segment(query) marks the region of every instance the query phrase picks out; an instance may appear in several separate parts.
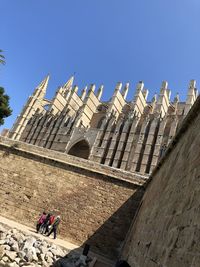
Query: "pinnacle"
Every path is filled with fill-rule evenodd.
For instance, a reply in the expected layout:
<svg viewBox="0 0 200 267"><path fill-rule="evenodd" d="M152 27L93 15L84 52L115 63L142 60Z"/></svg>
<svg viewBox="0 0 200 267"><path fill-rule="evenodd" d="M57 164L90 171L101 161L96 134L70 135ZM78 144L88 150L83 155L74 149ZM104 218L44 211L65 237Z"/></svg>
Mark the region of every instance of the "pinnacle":
<svg viewBox="0 0 200 267"><path fill-rule="evenodd" d="M73 84L74 80L74 76L75 75L71 76L67 82L65 83L63 87L66 88L71 88Z"/></svg>
<svg viewBox="0 0 200 267"><path fill-rule="evenodd" d="M49 73L41 82L37 87L37 89L39 89L43 91L47 91L46 90L50 76L49 77Z"/></svg>

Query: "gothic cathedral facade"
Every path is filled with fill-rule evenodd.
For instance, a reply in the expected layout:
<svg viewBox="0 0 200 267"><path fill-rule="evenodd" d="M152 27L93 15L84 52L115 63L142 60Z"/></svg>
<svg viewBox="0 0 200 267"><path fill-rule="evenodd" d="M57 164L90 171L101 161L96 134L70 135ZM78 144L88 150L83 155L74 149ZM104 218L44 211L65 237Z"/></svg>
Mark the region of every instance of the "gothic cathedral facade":
<svg viewBox="0 0 200 267"><path fill-rule="evenodd" d="M9 134L10 138L35 145L65 153L90 160L113 167L133 172L138 172L142 174L150 174L175 134L180 124L197 98L196 82L192 80L189 85L186 102L180 102L178 94L171 103L170 100L170 92L167 82L163 82L161 87L159 97L155 95L149 103L147 100L148 92L144 87L143 82L138 82L135 95L133 101L126 101L127 94L129 89L129 84L117 83L116 87L110 101L101 101L101 97L103 92L103 85L95 91L95 85L92 84L89 88L85 87L79 95L78 88L74 83L74 77L70 78L67 83L57 89L55 96L51 101L45 98L49 77L48 75L38 86L28 100L13 126Z"/></svg>

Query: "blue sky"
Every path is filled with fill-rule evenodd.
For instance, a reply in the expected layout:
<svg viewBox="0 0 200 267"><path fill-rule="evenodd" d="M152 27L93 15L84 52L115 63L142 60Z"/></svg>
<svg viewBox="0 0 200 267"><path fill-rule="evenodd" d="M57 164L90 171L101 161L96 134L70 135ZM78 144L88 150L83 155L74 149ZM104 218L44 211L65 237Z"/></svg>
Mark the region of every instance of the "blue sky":
<svg viewBox="0 0 200 267"><path fill-rule="evenodd" d="M149 100L154 93L159 91L162 80L167 80L172 91L172 101L176 91L180 93L181 100L185 100L189 79L196 79L199 83L200 67L200 0L92 0L0 0L1 15L0 20L0 49L4 49L6 58L6 66L0 66L0 85L5 87L7 93L11 98L10 104L13 110L13 115L6 119L4 126L10 128L28 97L46 74L51 73L47 97L51 98L57 87L65 82L76 71L75 82L81 90L86 84L95 83L97 87L101 84L105 85L103 99L109 99L114 89L115 84L119 81L130 82L129 99L133 98L136 84L139 80L143 80L146 88L150 90Z"/></svg>

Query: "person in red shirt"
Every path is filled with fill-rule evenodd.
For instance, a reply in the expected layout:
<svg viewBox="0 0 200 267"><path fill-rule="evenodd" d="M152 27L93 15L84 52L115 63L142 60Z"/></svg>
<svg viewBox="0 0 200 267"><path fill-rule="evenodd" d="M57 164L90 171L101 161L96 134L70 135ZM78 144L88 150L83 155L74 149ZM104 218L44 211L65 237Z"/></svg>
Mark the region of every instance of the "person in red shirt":
<svg viewBox="0 0 200 267"><path fill-rule="evenodd" d="M52 224L53 224L55 217L54 215L49 213L46 218L46 221L45 219L43 230L44 228L43 233L44 234L48 234Z"/></svg>
<svg viewBox="0 0 200 267"><path fill-rule="evenodd" d="M52 213L49 220L49 225L52 225L55 219L55 217Z"/></svg>
<svg viewBox="0 0 200 267"><path fill-rule="evenodd" d="M43 212L43 213L40 217L37 223L36 228L37 234L40 230L40 228L46 218L46 212Z"/></svg>

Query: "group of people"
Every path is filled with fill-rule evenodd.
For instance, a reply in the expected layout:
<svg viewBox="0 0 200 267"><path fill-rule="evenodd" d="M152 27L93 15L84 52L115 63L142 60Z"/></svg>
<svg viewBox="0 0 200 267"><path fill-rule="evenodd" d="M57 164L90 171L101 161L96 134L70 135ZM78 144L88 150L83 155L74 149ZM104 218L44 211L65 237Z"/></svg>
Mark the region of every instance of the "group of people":
<svg viewBox="0 0 200 267"><path fill-rule="evenodd" d="M60 217L61 216L54 216L53 214L49 213L43 212L41 216L39 218L37 222L36 229L37 233L41 233L45 235L50 236L52 232L54 235L54 239L56 239L57 231L59 225L61 220ZM66 256L62 258L55 262L54 263L51 267L67 267L68 265L68 261L66 261L66 258L68 258L68 255L66 255ZM130 267L130 266L127 262L123 260L118 260L115 266L116 267ZM83 255L86 255L88 254L89 248L84 248ZM85 254L85 250L87 250L87 253ZM88 244L87 247L89 247Z"/></svg>
<svg viewBox="0 0 200 267"><path fill-rule="evenodd" d="M49 213L43 212L39 219L37 223L36 228L37 233L41 233L45 235L50 236L53 232L54 236L54 239L56 239L57 232L60 221L61 221L60 216L54 216L53 214Z"/></svg>

